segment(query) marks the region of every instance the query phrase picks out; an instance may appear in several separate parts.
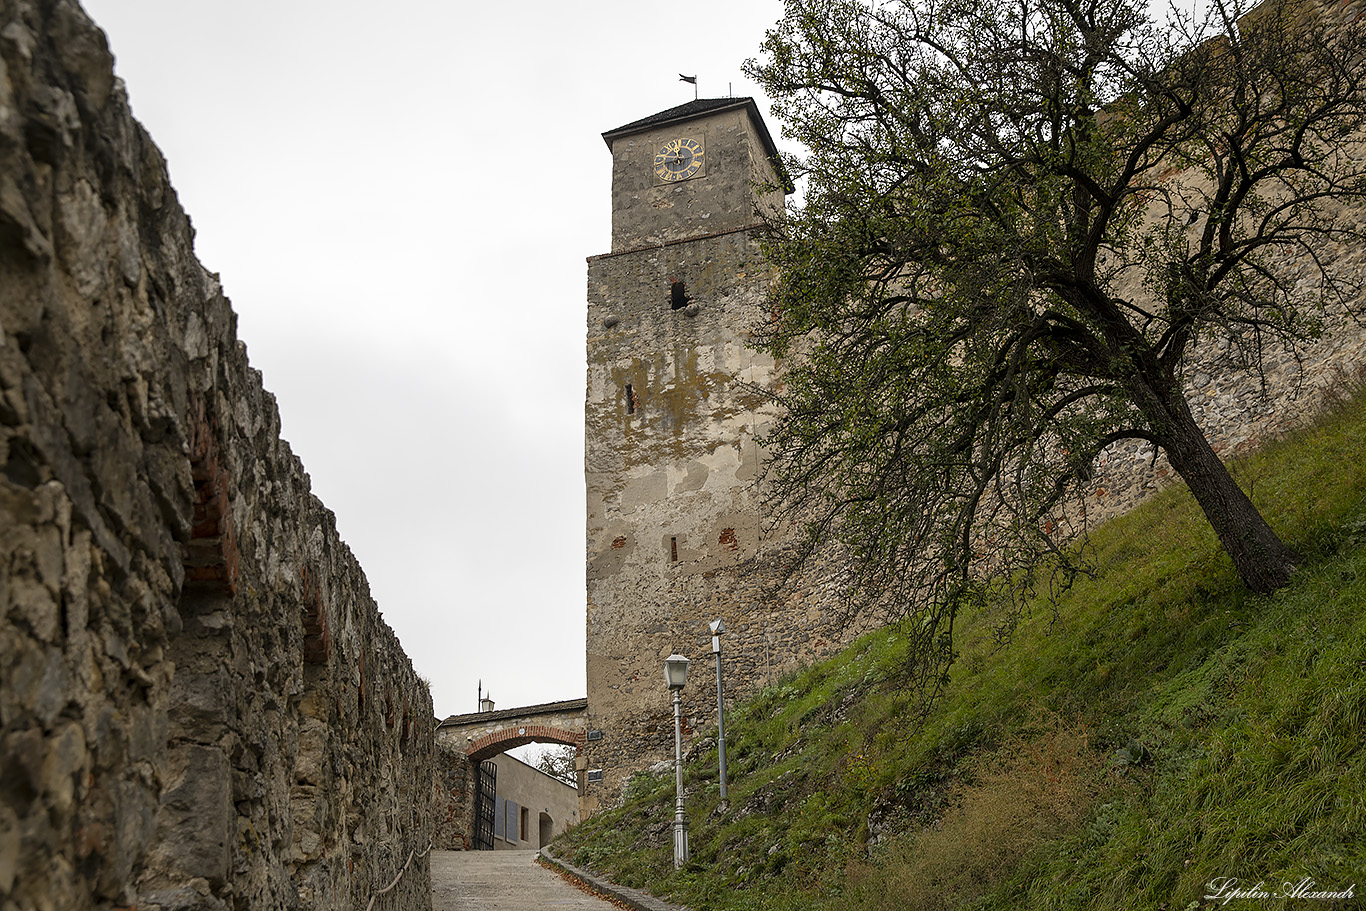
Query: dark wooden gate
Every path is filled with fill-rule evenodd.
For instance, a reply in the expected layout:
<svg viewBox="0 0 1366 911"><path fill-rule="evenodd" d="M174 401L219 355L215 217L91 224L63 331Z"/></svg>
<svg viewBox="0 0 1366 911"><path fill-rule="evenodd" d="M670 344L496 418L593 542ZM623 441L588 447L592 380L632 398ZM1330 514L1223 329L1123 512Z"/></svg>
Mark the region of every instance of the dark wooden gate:
<svg viewBox="0 0 1366 911"><path fill-rule="evenodd" d="M494 827L496 807L496 764L492 761L484 761L478 766L475 808L475 833L474 846L476 850L494 850Z"/></svg>

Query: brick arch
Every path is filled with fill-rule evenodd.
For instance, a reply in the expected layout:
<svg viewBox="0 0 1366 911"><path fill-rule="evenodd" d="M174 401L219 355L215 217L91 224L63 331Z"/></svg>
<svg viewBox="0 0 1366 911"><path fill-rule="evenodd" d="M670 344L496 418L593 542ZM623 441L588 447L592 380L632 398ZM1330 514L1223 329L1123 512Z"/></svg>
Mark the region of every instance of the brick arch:
<svg viewBox="0 0 1366 911"><path fill-rule="evenodd" d="M550 742L573 746L577 749L582 749L586 742L586 732L575 731L544 725L529 724L511 726L490 732L471 741L465 751L471 762L475 764L512 749L534 742Z"/></svg>

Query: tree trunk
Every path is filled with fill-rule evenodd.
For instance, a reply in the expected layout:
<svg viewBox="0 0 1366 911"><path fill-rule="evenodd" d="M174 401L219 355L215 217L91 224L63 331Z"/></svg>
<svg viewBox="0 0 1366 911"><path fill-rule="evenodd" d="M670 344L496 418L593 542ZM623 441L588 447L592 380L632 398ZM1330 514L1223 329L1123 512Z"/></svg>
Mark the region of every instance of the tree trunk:
<svg viewBox="0 0 1366 911"><path fill-rule="evenodd" d="M1244 584L1252 591L1263 594L1275 591L1288 583L1299 562L1299 557L1282 542L1226 468L1195 421L1184 399L1177 393L1164 409L1167 456L1173 468L1185 481L1231 559Z"/></svg>

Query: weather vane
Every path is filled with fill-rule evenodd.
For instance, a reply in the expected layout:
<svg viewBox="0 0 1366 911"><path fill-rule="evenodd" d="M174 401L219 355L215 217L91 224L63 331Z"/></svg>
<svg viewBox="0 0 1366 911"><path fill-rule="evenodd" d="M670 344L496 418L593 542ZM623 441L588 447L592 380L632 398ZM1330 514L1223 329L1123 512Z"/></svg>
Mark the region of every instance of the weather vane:
<svg viewBox="0 0 1366 911"><path fill-rule="evenodd" d="M680 80L691 84L694 86L694 100L698 100L697 75L689 76L679 74Z"/></svg>

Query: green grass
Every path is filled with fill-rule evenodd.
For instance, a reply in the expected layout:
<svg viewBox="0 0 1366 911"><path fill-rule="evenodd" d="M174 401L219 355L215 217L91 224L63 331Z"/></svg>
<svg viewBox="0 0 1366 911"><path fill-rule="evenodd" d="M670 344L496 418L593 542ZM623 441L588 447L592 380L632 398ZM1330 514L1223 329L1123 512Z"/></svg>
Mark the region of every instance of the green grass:
<svg viewBox="0 0 1366 911"><path fill-rule="evenodd" d="M1343 405L1317 426L1238 463L1234 471L1276 529L1306 560L1291 586L1269 598L1247 594L1185 489L1172 489L1092 535L1095 577L1081 579L1056 607L1037 603L1005 648L995 644L989 617L965 617L951 686L923 727L904 723L912 698L897 684L903 644L893 627L865 636L835 657L766 690L728 714L730 803L719 805L715 747L692 756L687 768L692 864L676 873L671 861L672 776L638 776L623 807L585 821L559 843L572 861L697 909L922 908L1146 909L1356 907L1356 900L1237 899L1225 904L1203 898L1212 880L1229 876L1272 892L1308 877L1324 890L1366 885L1366 467L1366 400Z"/></svg>

